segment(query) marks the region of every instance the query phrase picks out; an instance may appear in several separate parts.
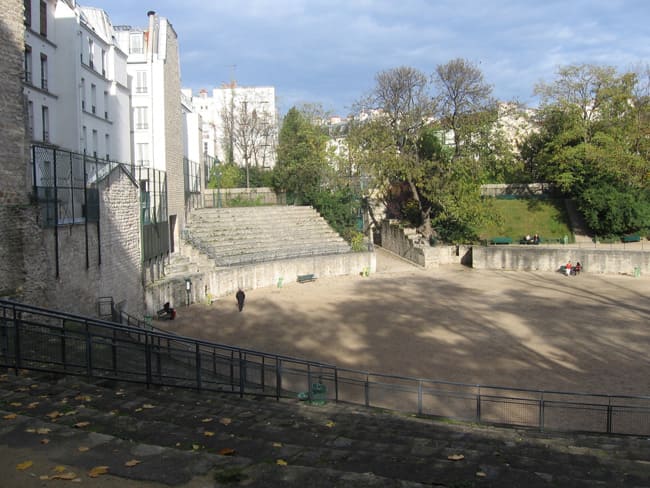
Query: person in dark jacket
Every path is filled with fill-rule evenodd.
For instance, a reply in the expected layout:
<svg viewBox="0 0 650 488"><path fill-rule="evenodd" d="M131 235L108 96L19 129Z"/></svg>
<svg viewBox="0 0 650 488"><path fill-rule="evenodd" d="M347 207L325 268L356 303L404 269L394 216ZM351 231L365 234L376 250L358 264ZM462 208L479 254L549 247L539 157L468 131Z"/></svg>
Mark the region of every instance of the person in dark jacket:
<svg viewBox="0 0 650 488"><path fill-rule="evenodd" d="M240 288L239 288L236 294L236 298L238 306L239 311L241 312L244 306L245 296L245 295L244 291Z"/></svg>

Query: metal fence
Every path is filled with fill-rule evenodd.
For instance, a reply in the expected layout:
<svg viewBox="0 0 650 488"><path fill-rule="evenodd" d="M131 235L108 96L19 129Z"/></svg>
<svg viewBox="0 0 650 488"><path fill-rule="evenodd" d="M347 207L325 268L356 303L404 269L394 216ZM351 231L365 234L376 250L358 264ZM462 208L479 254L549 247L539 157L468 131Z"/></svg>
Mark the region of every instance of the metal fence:
<svg viewBox="0 0 650 488"><path fill-rule="evenodd" d="M155 385L237 393L241 396L251 394L287 398L344 402L414 413L425 416L443 417L475 422L545 430L590 432L607 434L650 435L650 396L622 396L509 388L379 374L338 367L328 364L219 344L178 336L160 331L138 322L131 326L58 312L0 299L0 367L27 369Z"/></svg>

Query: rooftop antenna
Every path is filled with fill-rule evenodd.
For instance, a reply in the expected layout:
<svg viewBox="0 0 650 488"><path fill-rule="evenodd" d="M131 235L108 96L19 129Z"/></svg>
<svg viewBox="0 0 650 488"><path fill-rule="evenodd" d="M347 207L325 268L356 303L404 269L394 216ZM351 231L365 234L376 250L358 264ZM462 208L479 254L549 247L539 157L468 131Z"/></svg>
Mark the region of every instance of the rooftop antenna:
<svg viewBox="0 0 650 488"><path fill-rule="evenodd" d="M232 64L227 66L230 70L230 81L229 85L232 89L236 86L236 82L235 75L237 65L235 64Z"/></svg>

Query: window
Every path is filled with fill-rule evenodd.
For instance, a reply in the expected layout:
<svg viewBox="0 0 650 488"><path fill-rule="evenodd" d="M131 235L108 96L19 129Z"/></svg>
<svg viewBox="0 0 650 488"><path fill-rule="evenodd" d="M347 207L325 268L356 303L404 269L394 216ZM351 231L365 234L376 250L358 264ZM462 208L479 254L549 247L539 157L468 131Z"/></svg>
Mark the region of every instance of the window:
<svg viewBox="0 0 650 488"><path fill-rule="evenodd" d="M49 125L49 110L47 106L42 106L42 142L50 142Z"/></svg>
<svg viewBox="0 0 650 488"><path fill-rule="evenodd" d="M150 161L149 160L149 152L148 143L136 143L136 165L143 166L149 166Z"/></svg>
<svg viewBox="0 0 650 488"><path fill-rule="evenodd" d="M41 0L40 3L40 34L43 36L47 37L47 5L46 1Z"/></svg>
<svg viewBox="0 0 650 488"><path fill-rule="evenodd" d="M93 130L92 133L92 145L93 157L97 158L98 150L98 134L97 130Z"/></svg>
<svg viewBox="0 0 650 488"><path fill-rule="evenodd" d="M107 54L105 50L103 48L101 52L102 62L102 67L101 72L103 76L106 76L107 70Z"/></svg>
<svg viewBox="0 0 650 488"><path fill-rule="evenodd" d="M31 8L31 0L24 0L24 23L27 27L31 28L31 19L32 15Z"/></svg>
<svg viewBox="0 0 650 488"><path fill-rule="evenodd" d="M129 39L129 54L143 54L144 52L143 33L131 33Z"/></svg>
<svg viewBox="0 0 650 488"><path fill-rule="evenodd" d="M94 42L92 39L88 39L88 64L90 68L94 68Z"/></svg>
<svg viewBox="0 0 650 488"><path fill-rule="evenodd" d="M41 89L48 91L48 66L47 55L41 53L40 58L41 64L40 62L41 72Z"/></svg>
<svg viewBox="0 0 650 488"><path fill-rule="evenodd" d="M27 126L28 136L32 139L34 135L34 108L33 103L32 101L28 101L27 114Z"/></svg>
<svg viewBox="0 0 650 488"><path fill-rule="evenodd" d="M109 117L108 112L108 106L109 102L108 93L107 91L104 91L104 117L107 121Z"/></svg>
<svg viewBox="0 0 650 488"><path fill-rule="evenodd" d="M88 147L87 140L88 142L87 135L87 128L88 127L84 126L82 128L82 147L84 154L86 154L88 149Z"/></svg>
<svg viewBox="0 0 650 488"><path fill-rule="evenodd" d="M91 84L91 112L94 114L96 114L97 94L96 84Z"/></svg>
<svg viewBox="0 0 650 488"><path fill-rule="evenodd" d="M106 159L107 161L110 160L110 138L109 134L105 134L105 147Z"/></svg>
<svg viewBox="0 0 650 488"><path fill-rule="evenodd" d="M136 71L136 81L135 94L143 94L147 93L148 89L147 84L147 71Z"/></svg>
<svg viewBox="0 0 650 488"><path fill-rule="evenodd" d="M135 128L141 130L148 129L148 111L147 107L135 107L134 112Z"/></svg>
<svg viewBox="0 0 650 488"><path fill-rule="evenodd" d="M25 82L31 85L32 81L32 50L30 46L26 45L25 47L24 60Z"/></svg>

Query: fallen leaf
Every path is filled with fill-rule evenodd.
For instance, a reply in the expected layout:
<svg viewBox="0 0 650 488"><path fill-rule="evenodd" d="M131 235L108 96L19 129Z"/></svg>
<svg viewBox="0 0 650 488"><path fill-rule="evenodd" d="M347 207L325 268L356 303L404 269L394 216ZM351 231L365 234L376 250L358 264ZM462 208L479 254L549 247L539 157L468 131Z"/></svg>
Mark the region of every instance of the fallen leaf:
<svg viewBox="0 0 650 488"><path fill-rule="evenodd" d="M65 473L62 473L53 475L48 479L53 480L61 480L74 481L77 477L77 475L73 472L69 472Z"/></svg>
<svg viewBox="0 0 650 488"><path fill-rule="evenodd" d="M81 446L76 449L80 452L86 452L90 450L90 448L85 446Z"/></svg>
<svg viewBox="0 0 650 488"><path fill-rule="evenodd" d="M208 423L213 421L213 418L205 418L203 419L202 420L203 423Z"/></svg>
<svg viewBox="0 0 650 488"><path fill-rule="evenodd" d="M50 433L51 431L51 429L47 428L38 428L37 430L36 428L36 433L40 435L45 435Z"/></svg>
<svg viewBox="0 0 650 488"><path fill-rule="evenodd" d="M97 466L93 468L88 472L88 476L92 478L95 478L101 475L106 474L107 474L109 469L108 466Z"/></svg>
<svg viewBox="0 0 650 488"><path fill-rule="evenodd" d="M226 425L226 426L231 424L232 420L231 418L224 418L226 417L222 418L219 421L221 424Z"/></svg>
<svg viewBox="0 0 650 488"><path fill-rule="evenodd" d="M329 420L326 424L325 423L326 427L330 428L334 427L335 423L334 422L330 420L330 422Z"/></svg>
<svg viewBox="0 0 650 488"><path fill-rule="evenodd" d="M119 390L115 392L115 395L118 396L124 396L125 394L126 393L122 390Z"/></svg>
<svg viewBox="0 0 650 488"><path fill-rule="evenodd" d="M66 467L64 466L59 465L52 469L56 473L62 473L66 471Z"/></svg>
<svg viewBox="0 0 650 488"><path fill-rule="evenodd" d="M44 445L46 445L50 443L50 440L46 438L44 438L40 440L40 443Z"/></svg>
<svg viewBox="0 0 650 488"><path fill-rule="evenodd" d="M3 417L6 420L12 420L17 418L17 414L13 413L9 414L8 414Z"/></svg>
<svg viewBox="0 0 650 488"><path fill-rule="evenodd" d="M54 411L47 414L45 415L51 419L55 419L61 416L62 415L61 413L57 411Z"/></svg>
<svg viewBox="0 0 650 488"><path fill-rule="evenodd" d="M278 459L277 461L276 459L276 464L282 466L286 466L288 465L287 461L286 461L282 459Z"/></svg>
<svg viewBox="0 0 650 488"><path fill-rule="evenodd" d="M36 389L40 386L37 384L33 384L29 386L31 387L29 388L34 389Z"/></svg>
<svg viewBox="0 0 650 488"><path fill-rule="evenodd" d="M274 442L272 445L274 446L272 447L282 447L283 445L283 444L278 442Z"/></svg>
<svg viewBox="0 0 650 488"><path fill-rule="evenodd" d="M36 408L39 404L39 402L34 402L30 403L27 407L28 409L32 409Z"/></svg>
<svg viewBox="0 0 650 488"><path fill-rule="evenodd" d="M132 459L134 460L127 461L125 464L125 466L129 467L133 467L141 463L141 461L140 460Z"/></svg>
<svg viewBox="0 0 650 488"><path fill-rule="evenodd" d="M87 421L81 421L83 422L79 422L75 424L74 423L74 427L80 428L87 427L91 423Z"/></svg>
<svg viewBox="0 0 650 488"><path fill-rule="evenodd" d="M142 408L147 409L151 409L155 408L155 406L151 404L144 404L143 403Z"/></svg>
<svg viewBox="0 0 650 488"><path fill-rule="evenodd" d="M193 450L199 450L200 446L197 444L193 444L192 447Z"/></svg>
<svg viewBox="0 0 650 488"><path fill-rule="evenodd" d="M487 475L486 473L482 471L478 471L477 473L476 471L476 476L479 477L486 477Z"/></svg>
<svg viewBox="0 0 650 488"><path fill-rule="evenodd" d="M140 408L137 408L136 407L135 412L140 412L144 409Z"/></svg>
<svg viewBox="0 0 650 488"><path fill-rule="evenodd" d="M204 436L209 437L210 437L214 436L214 432L208 431L204 431Z"/></svg>
<svg viewBox="0 0 650 488"><path fill-rule="evenodd" d="M40 477L39 475L39 480L45 481L50 479L48 475L41 475Z"/></svg>
<svg viewBox="0 0 650 488"><path fill-rule="evenodd" d="M33 465L33 461L29 460L22 463L19 463L16 467L17 470L25 470L29 468Z"/></svg>
<svg viewBox="0 0 650 488"><path fill-rule="evenodd" d="M447 457L448 460L455 461L463 460L466 457L462 454L452 454Z"/></svg>
<svg viewBox="0 0 650 488"><path fill-rule="evenodd" d="M14 402L10 403L10 406L14 407L18 407L22 406L22 403L20 402Z"/></svg>
<svg viewBox="0 0 650 488"><path fill-rule="evenodd" d="M177 442L176 445L176 447L180 447L181 443L180 445L180 442Z"/></svg>
<svg viewBox="0 0 650 488"><path fill-rule="evenodd" d="M232 448L223 448L217 453L224 456L231 456L236 454L236 450Z"/></svg>
<svg viewBox="0 0 650 488"><path fill-rule="evenodd" d="M25 432L30 433L36 433L36 429L32 428L29 428L25 430Z"/></svg>
<svg viewBox="0 0 650 488"><path fill-rule="evenodd" d="M88 402L92 401L92 398L88 395L77 395L79 396L75 397L75 400L79 401Z"/></svg>

